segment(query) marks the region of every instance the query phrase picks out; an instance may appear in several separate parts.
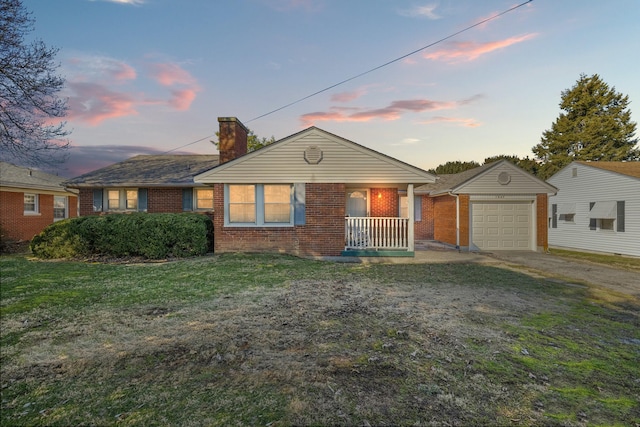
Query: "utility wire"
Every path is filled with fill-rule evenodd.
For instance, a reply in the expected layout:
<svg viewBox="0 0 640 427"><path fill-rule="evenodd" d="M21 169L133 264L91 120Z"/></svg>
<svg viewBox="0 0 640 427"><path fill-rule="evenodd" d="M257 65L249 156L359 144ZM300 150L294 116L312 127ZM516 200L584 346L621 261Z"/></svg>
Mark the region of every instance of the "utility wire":
<svg viewBox="0 0 640 427"><path fill-rule="evenodd" d="M509 9L478 22L463 29L438 40L418 49L390 61L349 78L327 87L297 100L249 120L245 123L249 123L272 114L281 110L289 107L317 95L332 89L343 84L378 70L415 54L436 45L476 27L497 18L521 7L533 1L534 0L528 0L518 5L514 6Z"/></svg>
<svg viewBox="0 0 640 427"><path fill-rule="evenodd" d="M396 58L385 63L353 76L303 97L280 107L258 116L247 121L244 123L250 123L294 105L339 86L368 74L390 65L445 41L502 16L524 6L534 0L528 0L504 11L487 18L467 27L413 51ZM167 153L198 143L215 135L210 135L196 141L180 146L165 152Z"/></svg>

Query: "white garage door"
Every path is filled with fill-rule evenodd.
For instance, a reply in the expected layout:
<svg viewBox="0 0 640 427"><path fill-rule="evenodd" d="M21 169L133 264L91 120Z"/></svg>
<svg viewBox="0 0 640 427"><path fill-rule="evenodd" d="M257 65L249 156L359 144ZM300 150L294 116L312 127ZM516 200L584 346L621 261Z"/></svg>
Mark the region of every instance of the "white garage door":
<svg viewBox="0 0 640 427"><path fill-rule="evenodd" d="M484 203L473 202L472 207L472 228L471 233L473 245L482 250L532 250L533 239L532 234L532 204L524 202Z"/></svg>

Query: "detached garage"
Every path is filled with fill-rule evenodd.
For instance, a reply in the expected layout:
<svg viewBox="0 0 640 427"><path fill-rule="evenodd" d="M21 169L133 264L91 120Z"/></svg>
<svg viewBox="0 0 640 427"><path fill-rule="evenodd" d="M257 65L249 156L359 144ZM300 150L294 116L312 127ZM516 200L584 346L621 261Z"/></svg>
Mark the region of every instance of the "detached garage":
<svg viewBox="0 0 640 427"><path fill-rule="evenodd" d="M547 250L547 196L556 194L556 188L526 172L508 161L502 160L460 173L448 175L440 175L437 182L416 188L415 195L423 198L422 203L423 208L432 211L423 213L423 220L433 218L432 236L418 236L418 238L431 239L454 245L462 250L479 251L489 251L510 250L526 251Z"/></svg>

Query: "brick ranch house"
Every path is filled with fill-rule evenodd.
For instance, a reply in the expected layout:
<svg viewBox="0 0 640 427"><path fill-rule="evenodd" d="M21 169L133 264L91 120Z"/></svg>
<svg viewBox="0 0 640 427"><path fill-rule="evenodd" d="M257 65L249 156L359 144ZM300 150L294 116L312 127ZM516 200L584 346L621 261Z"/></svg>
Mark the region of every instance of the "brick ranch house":
<svg viewBox="0 0 640 427"><path fill-rule="evenodd" d="M8 241L29 241L46 227L56 221L77 216L77 207L78 199L76 193L68 190L62 185L64 178L32 169L18 166L5 162L0 162L0 226L2 230L2 239Z"/></svg>
<svg viewBox="0 0 640 427"><path fill-rule="evenodd" d="M304 256L375 255L414 256L415 240L438 240L467 249L475 249L477 245L464 244L464 233L446 232L444 227L458 223L455 218L456 209L447 211L444 206L456 206L456 194L438 194L437 177L423 170L315 127L311 127L247 154L247 129L236 117L219 118L219 156L139 156L68 181L67 185L80 191L80 215L89 215L131 211L164 212L196 211L211 215L214 225L214 252L281 252ZM499 190L523 190L517 183L523 173L537 188L527 188L528 197L533 196L532 206L543 204L546 213L546 191L553 189L517 168L500 163L502 169L508 169L510 183L499 184ZM546 245L546 226L543 235L539 235L526 249L533 250Z"/></svg>

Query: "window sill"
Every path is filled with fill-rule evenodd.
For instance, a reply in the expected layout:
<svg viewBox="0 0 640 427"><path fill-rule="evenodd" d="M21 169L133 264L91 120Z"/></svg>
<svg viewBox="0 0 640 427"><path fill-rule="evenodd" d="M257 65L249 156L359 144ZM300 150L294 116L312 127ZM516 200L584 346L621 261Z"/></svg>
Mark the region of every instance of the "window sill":
<svg viewBox="0 0 640 427"><path fill-rule="evenodd" d="M225 223L224 226L226 228L289 228L294 227L294 223L272 223L266 224L244 223Z"/></svg>
<svg viewBox="0 0 640 427"><path fill-rule="evenodd" d="M37 212L25 211L27 212L23 212L24 216L41 216L41 213Z"/></svg>

